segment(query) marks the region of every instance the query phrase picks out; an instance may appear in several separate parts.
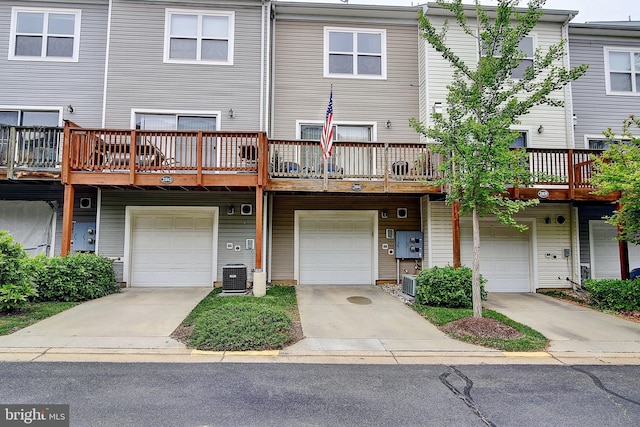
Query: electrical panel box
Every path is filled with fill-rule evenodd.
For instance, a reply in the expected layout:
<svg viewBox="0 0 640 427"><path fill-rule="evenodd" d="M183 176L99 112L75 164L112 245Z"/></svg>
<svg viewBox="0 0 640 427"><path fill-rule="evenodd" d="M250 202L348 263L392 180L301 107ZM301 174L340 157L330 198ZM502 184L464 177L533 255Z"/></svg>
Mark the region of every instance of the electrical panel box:
<svg viewBox="0 0 640 427"><path fill-rule="evenodd" d="M77 252L95 252L96 230L95 222L73 222L72 241L72 251Z"/></svg>
<svg viewBox="0 0 640 427"><path fill-rule="evenodd" d="M395 240L395 257L398 259L422 259L423 249L423 234L419 231L396 231Z"/></svg>

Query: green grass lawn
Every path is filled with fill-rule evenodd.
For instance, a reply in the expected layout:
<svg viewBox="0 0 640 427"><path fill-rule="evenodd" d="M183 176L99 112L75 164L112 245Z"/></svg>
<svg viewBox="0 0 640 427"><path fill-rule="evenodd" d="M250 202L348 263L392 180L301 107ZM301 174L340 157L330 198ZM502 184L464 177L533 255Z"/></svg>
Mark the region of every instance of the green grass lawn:
<svg viewBox="0 0 640 427"><path fill-rule="evenodd" d="M180 340L190 347L205 350L227 351L242 350L260 350L281 348L296 339L292 322L299 321L299 316L295 288L291 286L272 286L267 291L266 296L259 298L247 295L220 297L222 290L218 288L214 290L197 305L181 324L181 329L186 330L186 334L179 336Z"/></svg>
<svg viewBox="0 0 640 427"><path fill-rule="evenodd" d="M0 314L0 335L7 335L29 326L41 320L49 317L66 310L79 304L78 302L40 302L36 303L31 303L23 309L14 313L4 313Z"/></svg>
<svg viewBox="0 0 640 427"><path fill-rule="evenodd" d="M501 314L491 310L483 309L483 316L497 320L519 331L523 336L519 338L511 339L485 338L454 334L449 334L452 338L478 345L505 351L541 351L545 349L548 341L545 336L529 327L514 321ZM435 325L440 326L466 317L470 317L474 314L472 309L466 309L435 307L413 304L413 309Z"/></svg>

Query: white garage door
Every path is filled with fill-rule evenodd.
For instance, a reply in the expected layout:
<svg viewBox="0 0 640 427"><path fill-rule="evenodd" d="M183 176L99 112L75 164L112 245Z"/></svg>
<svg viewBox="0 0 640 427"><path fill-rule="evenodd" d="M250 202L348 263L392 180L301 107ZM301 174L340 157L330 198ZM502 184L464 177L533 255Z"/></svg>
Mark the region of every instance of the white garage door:
<svg viewBox="0 0 640 427"><path fill-rule="evenodd" d="M529 237L530 230L520 232L510 227L500 224L494 224L481 223L481 231L480 268L481 274L488 280L485 289L489 292L531 292L530 249ZM461 227L461 256L463 265L472 267L473 251L472 228L471 223L462 222Z"/></svg>
<svg viewBox="0 0 640 427"><path fill-rule="evenodd" d="M608 224L603 221L590 221L591 267L591 277L596 279L617 278L621 278L620 269L620 262L618 241L616 240L617 230L614 226ZM640 247L632 244L628 244L629 256L629 266L630 270L640 267Z"/></svg>
<svg viewBox="0 0 640 427"><path fill-rule="evenodd" d="M209 287L213 285L214 242L215 216L213 211L190 210L178 211L173 210L165 212L143 213L131 214L131 237L130 286L139 287L194 287L198 286Z"/></svg>
<svg viewBox="0 0 640 427"><path fill-rule="evenodd" d="M375 213L372 215L367 212L351 212L344 212L300 213L298 217L299 248L298 252L299 278L299 284L372 284L374 280L374 231Z"/></svg>

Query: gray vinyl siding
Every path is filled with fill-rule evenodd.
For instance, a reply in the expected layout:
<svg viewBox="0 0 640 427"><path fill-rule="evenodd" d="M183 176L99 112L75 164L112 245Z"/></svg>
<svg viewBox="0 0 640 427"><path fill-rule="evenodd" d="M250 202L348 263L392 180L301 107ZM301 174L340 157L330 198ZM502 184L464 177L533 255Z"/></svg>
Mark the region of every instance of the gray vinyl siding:
<svg viewBox="0 0 640 427"><path fill-rule="evenodd" d="M391 229L405 231L421 231L420 214L420 197L392 197L344 196L321 196L313 195L303 196L275 195L273 201L271 278L272 282L284 281L289 282L294 280L294 215L296 210L374 210L378 211L387 210L388 218L378 217L378 280L395 280L397 267L395 256L382 249L382 244L387 243L391 249L395 247L395 240L386 238L385 229ZM401 275L405 269L413 275L415 263L413 260L401 261ZM396 218L396 209L405 206L408 210L408 219Z"/></svg>
<svg viewBox="0 0 640 427"><path fill-rule="evenodd" d="M590 244L589 221L594 220L603 220L603 217L611 215L615 209L615 206L582 206L578 208L579 222L580 260L581 264L590 264Z"/></svg>
<svg viewBox="0 0 640 427"><path fill-rule="evenodd" d="M580 148L585 148L585 135L589 136L602 137L602 132L608 128L612 128L615 132L620 132L623 120L632 114L640 115L640 93L636 96L606 95L605 55L603 47L616 47L636 49L640 49L640 39L621 38L592 36L570 36L570 52L571 66L575 67L581 64L589 64L589 69L585 75L572 84L573 110L577 118L577 125L575 129L575 147Z"/></svg>
<svg viewBox="0 0 640 427"><path fill-rule="evenodd" d="M114 0L112 10L111 39L109 58L109 72L106 109L106 127L129 128L131 124L131 109L141 109L221 111L220 128L224 130L259 130L261 61L261 7L255 3L244 7L232 5L213 6L201 3L175 2L154 2L131 0ZM233 65L188 64L164 63L165 8L188 9L203 11L235 11L234 53ZM232 120L226 113L232 108L236 114Z"/></svg>
<svg viewBox="0 0 640 427"><path fill-rule="evenodd" d="M361 24L348 22L290 20L276 20L274 31L274 71L273 80L274 124L272 136L276 138L291 139L296 138L296 121L324 121L331 84L333 85L333 100L334 122L377 122L377 140L391 142L418 142L419 136L409 125L409 118L420 116L419 102L418 31L416 19L415 25L397 25L374 23ZM387 80L351 78L323 78L324 26L336 27L380 29L386 30L387 55ZM391 128L385 128L386 121L391 120Z"/></svg>
<svg viewBox="0 0 640 427"><path fill-rule="evenodd" d="M245 203L252 204L255 208L255 193L249 193L205 192L131 191L103 190L101 194L101 203L100 220L98 232L98 251L102 255L121 259L114 263L120 275L117 279L122 281L122 263L124 259L125 217L125 207L132 206L219 206L218 239L217 281L222 281L222 267L227 264L240 263L245 264L248 268L248 280L254 280L252 271L255 267L255 250L245 250L245 239L255 239L255 215L247 216L240 215L240 204ZM241 251L227 250L226 243L232 243L241 247ZM235 208L235 215L227 215L227 208L232 204Z"/></svg>
<svg viewBox="0 0 640 427"><path fill-rule="evenodd" d="M0 2L0 79L0 105L14 107L30 106L59 108L72 105L75 113L64 112L64 119L68 119L82 126L97 126L101 124L105 57L107 36L108 4L107 0L99 0L90 2L48 2L26 1ZM12 6L53 9L81 9L81 24L79 62L73 62L7 60L11 26L11 14Z"/></svg>
<svg viewBox="0 0 640 427"><path fill-rule="evenodd" d="M60 255L62 236L62 227L64 203L64 187L58 183L39 185L15 184L4 184L0 185L0 200L44 201L52 203L56 210L56 228L54 253ZM97 190L93 188L81 186L76 186L74 194L74 205L73 220L77 222L95 222L96 218L96 200ZM80 208L80 198L92 198L91 208L85 209Z"/></svg>

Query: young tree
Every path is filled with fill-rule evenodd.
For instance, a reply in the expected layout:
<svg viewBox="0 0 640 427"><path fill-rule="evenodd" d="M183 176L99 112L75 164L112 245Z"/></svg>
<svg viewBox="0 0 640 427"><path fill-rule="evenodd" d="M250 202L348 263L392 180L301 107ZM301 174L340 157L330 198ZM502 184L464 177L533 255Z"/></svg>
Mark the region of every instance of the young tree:
<svg viewBox="0 0 640 427"><path fill-rule="evenodd" d="M604 132L611 143L609 148L605 150L600 158L594 158L594 175L591 181L598 189L597 194L608 194L617 191L621 192L620 203L621 207L606 221L610 224L619 227L620 231L619 239L636 244L640 244L640 137L633 135L632 130L640 130L640 119L632 115L623 121L622 134L618 135L610 128Z"/></svg>
<svg viewBox="0 0 640 427"><path fill-rule="evenodd" d="M429 128L416 120L412 120L412 126L419 132L439 143L430 146L444 158L442 167L443 177L439 183L447 186L447 203L459 203L461 214L471 214L473 223L473 299L474 317L482 317L482 306L480 294L480 247L479 218L489 214L495 215L502 223L524 230L525 226L516 222L512 215L523 209L538 204L538 200L514 200L509 197L508 188L514 184L524 185L532 181L532 177L527 164L525 150L512 150L511 146L518 135L509 128L536 105L563 106L557 91L586 72L587 65L570 70L558 65L564 56L566 39L543 50L536 50L532 63L516 78L512 77L515 69L522 70L525 55L520 48L521 42L533 29L542 15L542 10L545 0L530 0L526 9L517 9L518 0L499 0L496 7L488 9L475 0L476 19L468 20L461 0L437 0L438 4L454 14L456 23L478 50L478 63L468 64L447 45L448 22L440 32L421 11L419 18L421 35L453 68L453 79L449 86L445 114L432 114L433 119Z"/></svg>

